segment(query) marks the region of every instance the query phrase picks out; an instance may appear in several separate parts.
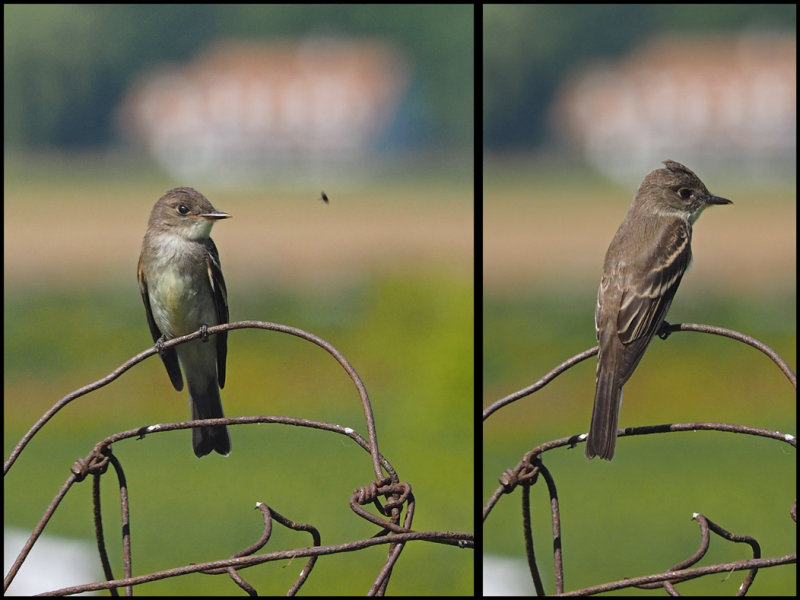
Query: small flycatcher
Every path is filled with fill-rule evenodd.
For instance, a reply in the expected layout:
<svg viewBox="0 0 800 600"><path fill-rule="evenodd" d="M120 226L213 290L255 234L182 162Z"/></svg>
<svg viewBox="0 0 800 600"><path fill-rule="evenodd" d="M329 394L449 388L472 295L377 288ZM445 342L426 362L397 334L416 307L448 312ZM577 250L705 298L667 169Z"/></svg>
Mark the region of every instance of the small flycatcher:
<svg viewBox="0 0 800 600"><path fill-rule="evenodd" d="M217 211L201 193L188 186L169 190L153 207L143 241L138 267L138 283L145 307L148 324L154 341L159 345L164 341L196 331L202 327L227 323L229 318L226 289L217 249L209 234L214 223L231 215ZM219 333L210 340L202 338L164 350L160 354L174 388L179 391L183 390L182 368L187 380L192 420L224 417L219 390L225 383L227 333ZM205 456L213 450L223 455L230 454L231 444L226 426L192 428L193 449L197 457Z"/></svg>
<svg viewBox="0 0 800 600"><path fill-rule="evenodd" d="M611 460L614 455L623 385L627 382L664 319L683 275L690 264L692 225L707 206L731 204L730 200L712 195L694 172L677 162L666 160L665 168L655 170L648 174L639 187L629 210L607 250L599 289L595 320L599 348L595 400L586 447L586 456Z"/></svg>

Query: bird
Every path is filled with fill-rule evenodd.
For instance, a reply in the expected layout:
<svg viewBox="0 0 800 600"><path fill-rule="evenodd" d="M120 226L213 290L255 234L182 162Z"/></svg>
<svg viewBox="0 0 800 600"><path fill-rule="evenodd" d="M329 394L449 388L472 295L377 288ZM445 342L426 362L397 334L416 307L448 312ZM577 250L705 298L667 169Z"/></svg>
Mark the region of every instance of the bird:
<svg viewBox="0 0 800 600"><path fill-rule="evenodd" d="M730 200L711 194L696 174L684 165L667 159L664 167L650 172L639 186L630 209L618 229L606 253L595 313L595 326L599 349L596 374L596 387L592 416L585 449L587 458L599 457L608 460L614 457L623 387L639 363L653 337L662 325L681 280L691 261L692 226L704 209L713 205L733 204Z"/></svg>
<svg viewBox="0 0 800 600"><path fill-rule="evenodd" d="M170 190L154 204L143 241L137 272L139 286L150 331L174 388L180 392L183 388L182 369L187 381L192 420L224 417L219 390L225 385L227 346L227 332L218 333L210 340L204 337L167 349L161 348L164 341L229 321L226 284L223 277L217 247L209 236L214 222L232 216L216 210L208 199L195 189L188 187L179 187ZM231 446L227 427L223 425L192 428L192 442L195 455L200 458L214 451L223 455L229 455Z"/></svg>

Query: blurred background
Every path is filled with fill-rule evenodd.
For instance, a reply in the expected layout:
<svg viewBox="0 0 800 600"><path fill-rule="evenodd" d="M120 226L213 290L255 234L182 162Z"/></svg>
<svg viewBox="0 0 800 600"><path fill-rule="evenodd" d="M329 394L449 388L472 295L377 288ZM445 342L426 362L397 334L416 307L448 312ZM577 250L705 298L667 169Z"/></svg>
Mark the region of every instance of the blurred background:
<svg viewBox="0 0 800 600"><path fill-rule="evenodd" d="M135 277L140 245L152 205L166 190L183 184L196 187L231 218L213 229L228 287L231 320L266 320L298 327L324 338L342 351L363 379L372 401L381 451L417 496L414 530L473 531L474 257L473 247L474 9L471 5L72 5L4 6L4 447L6 456L28 428L60 397L105 375L152 344ZM319 527L324 545L371 537L376 529L349 512L350 492L373 479L370 457L347 440L317 431L265 425L231 428L233 454L195 459L187 431L116 444L114 450L125 466L133 514L133 563L136 574L229 556L258 540L263 523L254 503L263 501L291 519ZM5 478L4 523L27 536L78 457L86 456L97 441L120 430L190 418L186 394L173 391L160 360L152 357L108 386L67 406L34 439ZM333 422L367 433L356 390L335 362L317 347L282 334L242 330L229 334L227 384L222 394L226 415L284 415ZM474 553L437 544L410 543L394 569L389 589L392 594L472 594ZM302 592L310 594L364 594L384 562L387 547L320 559ZM77 563L95 567L89 485L74 488L45 532L71 541L50 559L63 564L79 541L89 545L89 557ZM196 575L144 585L139 593L209 595L236 593L228 578ZM242 575L263 594L284 594L306 561L252 568ZM104 480L107 538L115 549L119 545L115 485ZM26 565L39 586L15 591L30 593L103 578L97 570L55 583ZM309 545L308 538L276 529L266 551Z"/></svg>
<svg viewBox="0 0 800 600"><path fill-rule="evenodd" d="M734 205L708 210L694 226L694 261L668 314L668 321L706 323L745 332L770 346L796 367L796 7L792 5L550 5L492 5L484 7L483 104L484 157L483 238L483 406L537 381L561 362L596 344L593 319L604 254L643 177L667 158L691 167L713 193L731 199ZM795 496L795 451L778 443L716 433L685 433L621 439L613 463L585 460L583 445L544 456L558 486L567 590L664 570L695 552L700 537L691 513L701 512L733 532L757 538L765 557L795 552L795 530L788 513ZM684 333L653 342L625 390L620 426L699 421L741 423L795 434L795 392L772 362L752 348L715 336ZM596 358L571 368L539 392L497 412L483 424L483 502L493 493L504 470L515 466L526 451L551 439L587 432L593 402ZM484 525L484 593L528 594L533 591L525 559L518 491L502 499ZM541 480L532 495L536 548L548 592L553 593L550 506ZM750 593L793 594L796 588L794 568L761 569ZM684 594L734 594L744 577L738 573L726 578L712 577L681 585ZM703 565L748 557L746 551L714 538Z"/></svg>

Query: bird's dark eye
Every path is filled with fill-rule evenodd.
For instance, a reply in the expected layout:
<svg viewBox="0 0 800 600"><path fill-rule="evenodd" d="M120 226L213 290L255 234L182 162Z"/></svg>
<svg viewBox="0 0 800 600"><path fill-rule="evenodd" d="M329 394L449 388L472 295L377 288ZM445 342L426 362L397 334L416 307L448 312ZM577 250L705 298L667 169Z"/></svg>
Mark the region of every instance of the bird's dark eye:
<svg viewBox="0 0 800 600"><path fill-rule="evenodd" d="M181 215L185 215L189 213L189 208L184 204L180 204L182 205L179 205L177 210Z"/></svg>
<svg viewBox="0 0 800 600"><path fill-rule="evenodd" d="M687 188L682 188L678 190L678 194L679 194L681 198L686 199L690 198L692 194L692 190Z"/></svg>

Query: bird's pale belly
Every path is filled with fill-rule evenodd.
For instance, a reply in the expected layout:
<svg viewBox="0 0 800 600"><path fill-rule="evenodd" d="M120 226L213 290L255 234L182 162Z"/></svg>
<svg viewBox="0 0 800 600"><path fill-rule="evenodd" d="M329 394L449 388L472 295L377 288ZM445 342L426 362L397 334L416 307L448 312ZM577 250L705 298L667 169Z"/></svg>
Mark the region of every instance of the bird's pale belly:
<svg viewBox="0 0 800 600"><path fill-rule="evenodd" d="M203 289L198 285L193 285L189 274L180 272L173 269L163 269L157 279L148 286L151 306L154 319L159 328L169 339L198 330L203 323L210 326L216 324L216 312L208 289ZM196 277L194 282L204 286L205 281Z"/></svg>

